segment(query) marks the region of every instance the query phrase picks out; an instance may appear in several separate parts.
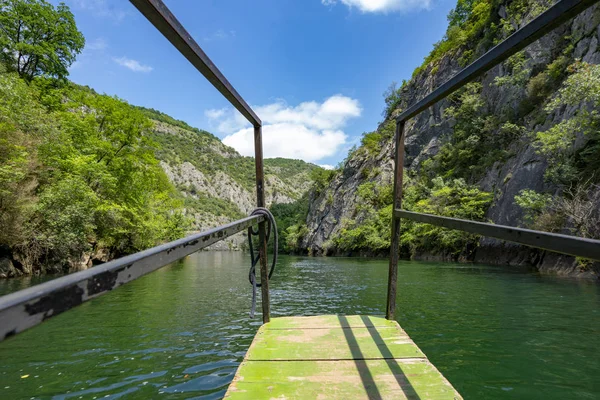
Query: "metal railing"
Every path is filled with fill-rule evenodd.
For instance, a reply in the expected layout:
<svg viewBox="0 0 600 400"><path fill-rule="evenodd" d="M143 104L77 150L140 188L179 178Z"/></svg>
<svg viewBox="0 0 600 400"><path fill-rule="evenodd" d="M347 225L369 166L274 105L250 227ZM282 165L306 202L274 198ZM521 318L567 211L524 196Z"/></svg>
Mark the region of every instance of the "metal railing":
<svg viewBox="0 0 600 400"><path fill-rule="evenodd" d="M600 241L550 233L510 227L492 224L418 213L402 210L405 134L405 126L407 121L507 59L527 46L596 3L600 0L561 0L531 22L489 51L420 101L411 106L397 117L394 186L394 210L392 222L392 237L390 255L386 317L394 320L396 302L401 219L406 218L415 221L483 235L556 252L600 261Z"/></svg>
<svg viewBox="0 0 600 400"><path fill-rule="evenodd" d="M197 234L131 255L82 271L59 278L4 296L0 298L0 341L23 331L61 313L108 292L209 246L265 220L263 216L252 216Z"/></svg>
<svg viewBox="0 0 600 400"><path fill-rule="evenodd" d="M259 245L263 323L269 322L270 316L268 274L266 254L266 222L263 216L251 216L214 229L147 250L5 296L0 299L0 341L12 336L91 299L99 296L241 231L255 224L259 223ZM600 261L600 241L484 223L410 212L401 209L402 201L402 183L404 163L405 122L506 59L550 31L600 0L562 0L529 24L498 45L436 90L397 117L394 192L394 206L388 284L386 317L394 320L397 285L400 227L401 218L484 235L549 250ZM159 30L254 127L257 207L265 207L262 141L262 122L168 9L161 0L129 0L133 5Z"/></svg>
<svg viewBox="0 0 600 400"><path fill-rule="evenodd" d="M266 230L266 221L263 216L255 215L222 226L100 265L87 270L65 276L0 298L0 342L42 322L123 285L257 224L259 228L259 246L263 323L270 322L270 304L268 282ZM265 207L263 154L262 143L262 122L250 107L227 80L161 0L129 0L206 78L254 127L257 207Z"/></svg>

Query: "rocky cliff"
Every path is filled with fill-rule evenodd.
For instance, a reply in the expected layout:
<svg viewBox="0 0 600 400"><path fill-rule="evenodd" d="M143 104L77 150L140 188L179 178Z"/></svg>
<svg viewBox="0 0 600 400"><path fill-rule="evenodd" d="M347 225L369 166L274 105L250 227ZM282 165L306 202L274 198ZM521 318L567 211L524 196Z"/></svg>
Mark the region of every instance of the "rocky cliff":
<svg viewBox="0 0 600 400"><path fill-rule="evenodd" d="M558 199L567 198L568 187L548 177L549 157L538 150L536 132L542 132L587 108L589 104L561 108L548 113L548 105L564 86L571 65L579 60L591 64L600 64L600 8L593 7L531 45L525 50L489 72L475 84L440 102L407 123L405 164L406 172L405 192L420 185L432 187L432 178L443 176L445 180L460 178L480 191L489 193L494 197L485 210L485 220L504 225L527 226L527 211L516 203L515 197L528 190ZM393 167L393 144L394 116L432 91L497 42L528 22L550 4L546 1L502 1L492 6L483 26L469 42L444 51L440 51L452 38L454 27L450 27L447 35L409 81L387 93L388 110L377 131L365 136L361 146L350 153L342 168L333 175L325 188L311 192L311 204L306 221L307 231L300 246L311 254L386 254L388 249L355 240L359 227L369 223L377 228L372 207L364 207L366 191L383 191L391 186ZM573 275L598 276L598 264L582 264L573 259L488 239L476 240L470 251L452 252L439 248L433 251L423 247L410 250L403 244L403 254L418 259L450 259L514 265L532 265L540 270ZM566 233L583 234L574 227L573 219L569 215L551 230ZM590 138L578 131L573 143L574 153L589 148ZM593 192L598 190L596 185L588 185L583 189L588 197L596 199L590 212L600 207ZM461 166L461 157L476 164L468 167ZM389 225L384 224L379 236L388 235ZM453 159L447 149L462 156ZM550 207L545 214L553 215ZM384 205L392 204L390 197ZM463 134L470 129L476 132Z"/></svg>
<svg viewBox="0 0 600 400"><path fill-rule="evenodd" d="M171 181L177 188L185 199L185 214L193 219L193 231L203 231L250 214L256 206L254 163L252 158L242 156L233 149L225 145L210 133L189 127L180 122L177 124L155 120L153 139L161 144L158 154L161 166ZM318 166L298 160L280 159L265 159L265 191L267 206L292 203L302 197L309 189L311 185L310 171ZM245 247L246 235L242 233L211 246L212 250L239 250ZM157 114L148 115L156 118Z"/></svg>

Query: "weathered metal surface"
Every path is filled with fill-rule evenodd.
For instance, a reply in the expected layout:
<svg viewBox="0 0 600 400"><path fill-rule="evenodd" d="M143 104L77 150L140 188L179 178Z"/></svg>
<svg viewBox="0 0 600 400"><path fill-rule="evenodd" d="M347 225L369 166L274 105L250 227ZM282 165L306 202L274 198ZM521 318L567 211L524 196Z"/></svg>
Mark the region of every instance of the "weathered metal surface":
<svg viewBox="0 0 600 400"><path fill-rule="evenodd" d="M276 318L261 327L225 396L228 399L264 399L271 398L300 399L461 399L460 395L432 364L395 321L390 321L380 317L329 315L331 316Z"/></svg>
<svg viewBox="0 0 600 400"><path fill-rule="evenodd" d="M600 0L561 0L531 22L489 51L480 58L468 66L420 101L413 105L403 112L396 118L398 122L410 119L466 84L472 81L508 58L578 14L595 4Z"/></svg>
<svg viewBox="0 0 600 400"><path fill-rule="evenodd" d="M398 265L400 246L400 237L401 219L393 214L392 219L392 225L388 280L387 300L386 311L386 318L390 320L395 320L395 312L397 292L398 269ZM395 146L396 152L394 160L395 165L394 194L394 209L399 209L402 207L404 162L405 122L398 122L396 127Z"/></svg>
<svg viewBox="0 0 600 400"><path fill-rule="evenodd" d="M166 37L191 64L195 66L216 89L255 127L261 126L261 121L252 109L238 93L191 36L161 0L131 0L129 1Z"/></svg>
<svg viewBox="0 0 600 400"><path fill-rule="evenodd" d="M266 221L259 225L259 247L260 265L261 287L261 293L262 315L263 323L268 323L270 320L270 307L269 284L267 252ZM260 208L266 207L264 187L264 165L262 139L262 127L254 127L254 134L255 162L256 178L257 200L257 207Z"/></svg>
<svg viewBox="0 0 600 400"><path fill-rule="evenodd" d="M106 293L138 278L244 230L253 225L264 221L264 216L251 216L219 227L125 257L76 273L59 278L0 298L0 341L10 337L89 300Z"/></svg>
<svg viewBox="0 0 600 400"><path fill-rule="evenodd" d="M600 240L588 239L565 235L492 224L426 214L421 214L403 210L396 210L395 215L399 217L409 219L417 222L426 223L451 229L454 229L512 242L569 255L600 261Z"/></svg>

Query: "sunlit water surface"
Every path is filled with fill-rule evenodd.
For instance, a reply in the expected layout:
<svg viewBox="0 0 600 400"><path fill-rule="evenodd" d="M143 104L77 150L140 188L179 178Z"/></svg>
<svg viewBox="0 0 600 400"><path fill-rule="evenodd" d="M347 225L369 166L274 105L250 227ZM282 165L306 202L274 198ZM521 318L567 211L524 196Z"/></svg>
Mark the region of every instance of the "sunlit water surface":
<svg viewBox="0 0 600 400"><path fill-rule="evenodd" d="M241 253L203 252L156 272L0 344L0 399L149 399L218 399L222 397L261 322L249 319L251 289L247 280L248 256ZM532 272L499 267L409 262L400 265L398 300L398 321L439 369L467 399L600 399L600 286L595 283L540 276ZM384 314L388 262L380 260L281 257L271 285L273 316L328 314ZM0 295L20 289L38 281L13 280L0 282Z"/></svg>

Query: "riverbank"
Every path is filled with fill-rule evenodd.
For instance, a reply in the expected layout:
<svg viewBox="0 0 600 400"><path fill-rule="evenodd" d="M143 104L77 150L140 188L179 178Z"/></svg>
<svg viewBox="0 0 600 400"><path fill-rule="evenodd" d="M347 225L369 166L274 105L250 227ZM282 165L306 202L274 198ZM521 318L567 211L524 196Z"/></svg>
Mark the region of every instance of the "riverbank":
<svg viewBox="0 0 600 400"><path fill-rule="evenodd" d="M585 263L572 257L506 243L501 246L483 246L474 250L469 257L463 257L447 254L420 253L413 256L413 261L454 263L466 265L474 264L486 264L510 268L517 267L537 272L544 275L600 281L600 263ZM9 258L0 258L0 279L6 279L30 276L41 276L49 274L59 274L70 273L86 269L94 265L112 260L108 256L102 261L88 257L79 263L68 262L69 268L60 268L56 266L52 268L39 268L25 269L19 268L19 263ZM388 253L364 252L317 255L316 258L354 257L358 259L384 259L388 257ZM232 248L222 244L218 246L212 246L206 251L219 252L234 252L245 253L244 248ZM409 254L404 254L404 260L409 261Z"/></svg>

